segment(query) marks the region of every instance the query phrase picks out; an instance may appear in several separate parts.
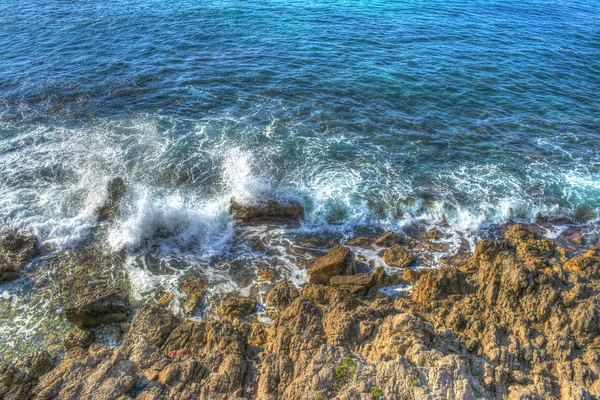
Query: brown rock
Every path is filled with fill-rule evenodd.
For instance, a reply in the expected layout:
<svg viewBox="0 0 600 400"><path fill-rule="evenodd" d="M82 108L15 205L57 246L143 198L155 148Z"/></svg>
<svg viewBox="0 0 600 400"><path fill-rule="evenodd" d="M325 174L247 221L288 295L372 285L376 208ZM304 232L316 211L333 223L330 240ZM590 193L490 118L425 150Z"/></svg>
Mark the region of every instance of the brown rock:
<svg viewBox="0 0 600 400"><path fill-rule="evenodd" d="M223 294L219 300L218 305L216 309L217 313L221 316L245 316L253 314L256 310L257 303L256 300L247 297L234 295L230 294Z"/></svg>
<svg viewBox="0 0 600 400"><path fill-rule="evenodd" d="M180 284L180 288L187 296L187 297L183 304L183 308L185 313L189 315L193 315L199 307L206 292L208 284L205 279L199 276L188 276L183 279Z"/></svg>
<svg viewBox="0 0 600 400"><path fill-rule="evenodd" d="M125 320L129 313L129 298L128 293L119 288L107 289L99 288L89 292L84 295L71 299L65 309L66 318L72 323L82 328L114 322L120 322Z"/></svg>
<svg viewBox="0 0 600 400"><path fill-rule="evenodd" d="M32 236L14 235L10 234L0 239L0 283L18 278L22 267L29 263L39 252L38 241L37 236Z"/></svg>
<svg viewBox="0 0 600 400"><path fill-rule="evenodd" d="M92 332L80 328L76 326L65 336L64 341L64 345L67 350L76 347L86 348L92 343L93 337Z"/></svg>
<svg viewBox="0 0 600 400"><path fill-rule="evenodd" d="M268 269L262 269L257 272L258 281L261 282L270 281L274 278L274 274L272 270Z"/></svg>
<svg viewBox="0 0 600 400"><path fill-rule="evenodd" d="M376 238L361 236L362 237L358 237L352 238L347 240L346 245L356 247L360 247L367 248L371 246L375 243Z"/></svg>
<svg viewBox="0 0 600 400"><path fill-rule="evenodd" d="M282 281L272 288L267 295L265 304L267 316L275 320L283 310L288 306L300 295L298 290L290 281Z"/></svg>
<svg viewBox="0 0 600 400"><path fill-rule="evenodd" d="M351 252L349 248L338 245L336 245L324 256L318 257L307 271L309 282L314 283L326 284L332 276L341 275L349 275L355 273L355 262L353 253Z"/></svg>
<svg viewBox="0 0 600 400"><path fill-rule="evenodd" d="M420 271L414 270L410 268L406 268L403 273L403 279L409 282L414 284L420 277L423 273Z"/></svg>
<svg viewBox="0 0 600 400"><path fill-rule="evenodd" d="M406 268L410 266L414 260L414 257L411 251L401 246L396 244L386 250L384 254L383 259L386 265L401 268Z"/></svg>
<svg viewBox="0 0 600 400"><path fill-rule="evenodd" d="M329 281L331 286L335 286L342 290L346 291L350 293L357 293L372 287L375 282L376 278L372 273L363 273L359 274L347 276L341 275L331 277Z"/></svg>
<svg viewBox="0 0 600 400"><path fill-rule="evenodd" d="M285 205L280 204L272 200L255 204L242 205L232 198L230 202L230 212L234 218L244 221L249 221L255 219L270 219L293 220L299 220L304 217L304 209L297 201L291 201Z"/></svg>

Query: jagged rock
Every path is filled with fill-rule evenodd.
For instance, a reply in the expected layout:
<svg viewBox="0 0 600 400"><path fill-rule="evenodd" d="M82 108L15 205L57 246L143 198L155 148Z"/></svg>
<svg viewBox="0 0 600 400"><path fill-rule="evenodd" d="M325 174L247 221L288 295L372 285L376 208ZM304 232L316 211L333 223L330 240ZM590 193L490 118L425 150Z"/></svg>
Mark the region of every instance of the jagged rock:
<svg viewBox="0 0 600 400"><path fill-rule="evenodd" d="M120 202L125 194L126 188L123 178L117 177L109 181L107 188L108 196L105 204L100 207L98 211L99 217L99 221L112 221L115 217L119 210Z"/></svg>
<svg viewBox="0 0 600 400"><path fill-rule="evenodd" d="M67 350L76 347L86 348L92 343L93 337L93 333L88 330L84 330L76 326L64 337L64 345Z"/></svg>
<svg viewBox="0 0 600 400"><path fill-rule="evenodd" d="M304 217L304 209L297 201L291 201L287 204L283 205L271 200L264 202L260 202L256 204L241 204L236 201L234 197L230 201L230 212L234 218L244 221L249 221L255 219L270 219L293 220L298 220Z"/></svg>
<svg viewBox="0 0 600 400"><path fill-rule="evenodd" d="M272 288L267 295L265 304L267 316L273 319L277 318L283 309L290 305L300 294L298 289L289 281L282 281Z"/></svg>
<svg viewBox="0 0 600 400"><path fill-rule="evenodd" d="M590 260L559 264L553 244L534 242L542 240L513 227L510 236L499 242L481 241L467 265L425 271L414 281L412 297L372 297L352 294L335 286L307 284L300 293L289 283L283 282L275 286L267 296L267 306L277 311L278 317L271 325L235 317L229 312L221 319L186 320L181 323L164 308L149 304L140 308L123 343L113 349L95 343L86 351L80 347L71 348L60 365L42 377L35 391L38 398L84 399L99 398L173 399L194 398L205 400L334 398L345 399L436 399L519 399L596 398L600 396L600 305L598 276L587 273ZM330 279L331 284L365 283L369 277L361 274L353 276L336 276ZM15 390L10 386L20 372L14 369L0 375L0 391ZM375 282L370 290L399 277L386 275L381 267L370 273ZM234 310L249 300L232 301ZM598 257L594 251L582 257ZM27 381L30 388L35 379Z"/></svg>
<svg viewBox="0 0 600 400"><path fill-rule="evenodd" d="M38 241L37 236L11 235L4 236L0 240L0 283L18 278L22 267L29 263L39 252Z"/></svg>
<svg viewBox="0 0 600 400"><path fill-rule="evenodd" d="M420 277L423 273L423 271L420 271L409 268L406 268L403 273L403 278L404 280L414 284Z"/></svg>
<svg viewBox="0 0 600 400"><path fill-rule="evenodd" d="M346 245L356 247L370 248L375 242L376 238L369 237L365 236L360 236L362 237L355 237L347 240Z"/></svg>
<svg viewBox="0 0 600 400"><path fill-rule="evenodd" d="M253 314L256 311L257 301L248 297L232 295L233 294L223 294L219 300L216 310L219 315L224 316L244 316Z"/></svg>
<svg viewBox="0 0 600 400"><path fill-rule="evenodd" d="M410 266L414 260L414 257L411 251L397 244L396 244L391 247L385 251L383 259L386 265L401 268L406 268Z"/></svg>
<svg viewBox="0 0 600 400"><path fill-rule="evenodd" d="M377 291L383 287L391 286L395 286L403 282L402 278L399 276L386 274L383 267L378 267L371 272L352 275L344 275L334 276L330 278L330 285L350 293L358 293L366 290L371 289L368 294L372 295Z"/></svg>
<svg viewBox="0 0 600 400"><path fill-rule="evenodd" d="M145 303L136 312L129 329L129 333L142 336L155 345L161 347L170 334L181 321L165 308L159 305L149 303Z"/></svg>
<svg viewBox="0 0 600 400"><path fill-rule="evenodd" d="M375 276L371 273L360 273L362 274L351 275L347 276L341 275L331 277L329 281L331 286L335 286L345 291L352 293L356 293L360 292L369 288L374 285L375 280Z"/></svg>
<svg viewBox="0 0 600 400"><path fill-rule="evenodd" d="M406 246L410 247L415 245L415 240L403 234L396 233L390 231L381 236L375 240L374 244L378 246L385 247L390 247L395 245L399 245Z"/></svg>
<svg viewBox="0 0 600 400"><path fill-rule="evenodd" d="M82 296L71 299L65 309L65 317L72 323L82 328L114 322L120 322L125 320L129 313L129 294L119 288L105 289L101 288L86 293Z"/></svg>
<svg viewBox="0 0 600 400"><path fill-rule="evenodd" d="M54 367L54 361L47 351L40 351L23 357L13 364L8 363L4 361L0 361L0 397L7 400L32 398L32 392L41 376Z"/></svg>
<svg viewBox="0 0 600 400"><path fill-rule="evenodd" d="M183 292L187 294L187 297L183 304L183 308L186 314L193 315L198 307L199 307L207 289L208 284L204 278L197 276L190 276L183 279L180 284L180 287Z"/></svg>
<svg viewBox="0 0 600 400"><path fill-rule="evenodd" d="M330 277L338 275L352 275L355 271L355 262L353 253L351 252L349 248L338 245L336 245L326 255L317 258L307 271L309 283L328 283Z"/></svg>

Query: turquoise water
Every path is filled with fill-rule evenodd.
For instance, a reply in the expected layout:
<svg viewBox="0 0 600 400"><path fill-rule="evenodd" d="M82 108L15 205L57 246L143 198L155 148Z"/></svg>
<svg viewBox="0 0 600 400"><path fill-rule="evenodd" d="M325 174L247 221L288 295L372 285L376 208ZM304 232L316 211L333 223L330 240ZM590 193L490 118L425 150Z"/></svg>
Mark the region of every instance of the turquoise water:
<svg viewBox="0 0 600 400"><path fill-rule="evenodd" d="M230 245L234 227L226 210L231 196L250 202L263 198L298 199L308 211L301 229L308 231L338 231L349 236L362 226L401 227L417 220L431 225L446 219L454 230L473 236L490 224L514 220L533 221L538 213L560 216L586 215L595 220L600 198L600 1L113 1L53 2L4 0L0 5L0 221L5 229L37 233L42 241L61 248L76 245L87 238L97 224L95 211L106 197L106 183L112 176L123 175L129 188L120 215L108 238L112 246L136 251L149 243L192 250L200 256L213 254Z"/></svg>

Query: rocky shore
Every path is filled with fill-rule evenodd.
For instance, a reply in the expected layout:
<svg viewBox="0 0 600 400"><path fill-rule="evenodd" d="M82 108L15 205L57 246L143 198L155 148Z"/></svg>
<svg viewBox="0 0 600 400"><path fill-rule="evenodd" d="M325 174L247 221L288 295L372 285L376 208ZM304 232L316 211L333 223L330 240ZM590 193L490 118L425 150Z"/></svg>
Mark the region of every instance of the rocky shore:
<svg viewBox="0 0 600 400"><path fill-rule="evenodd" d="M416 242L405 235L390 232L381 237L361 237L330 246L329 253L313 258L306 269L309 282L300 288L285 279L272 287L264 300L264 312L257 314L257 299L231 294L219 295L208 304L208 282L200 275L186 276L180 283L182 314L172 312L173 294L166 293L132 310L127 278L122 268L122 255L112 254L99 246L59 253L54 274L62 274L60 283L51 287L66 319L74 326L54 347L0 363L0 396L5 399L314 399L594 399L600 397L600 251L592 245L580 251L569 250L519 224L508 227L498 241L481 240L471 257L458 257L433 270L411 270ZM15 279L20 268L39 252L35 239L12 235L0 241L2 279ZM396 267L394 273L362 264L350 248L375 246L382 247L385 264ZM97 327L112 327L122 334L112 347L94 340ZM413 288L404 295L389 295L379 289L401 285ZM243 209L244 218L271 216L272 206L257 213ZM287 218L296 218L302 214L294 206L283 209ZM208 310L202 319L191 318L201 306Z"/></svg>

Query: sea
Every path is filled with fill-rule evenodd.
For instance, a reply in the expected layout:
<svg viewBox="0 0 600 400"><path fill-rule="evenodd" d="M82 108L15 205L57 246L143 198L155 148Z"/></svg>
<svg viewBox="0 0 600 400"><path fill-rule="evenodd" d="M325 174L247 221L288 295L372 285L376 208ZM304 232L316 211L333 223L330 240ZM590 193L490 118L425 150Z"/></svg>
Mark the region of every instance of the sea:
<svg viewBox="0 0 600 400"><path fill-rule="evenodd" d="M600 203L600 0L444 0L190 0L40 1L3 0L0 4L0 233L35 234L48 254L102 241L111 250L125 253L134 297L141 299L157 288L176 291L178 278L191 271L204 273L215 291L252 292L254 283L240 272L270 267L279 279L289 278L300 285L307 279L288 250L300 236L333 236L342 240L362 234L404 230L416 226L443 231L452 252L467 243L469 250L493 227L511 222L534 223L542 218L560 221L546 232L554 237L564 224L596 228ZM230 198L249 204L268 200L300 202L306 215L298 224L261 223L245 227L229 215ZM41 323L28 312L46 310L24 278L0 287L0 296L21 311L0 325L0 337L37 331ZM123 177L127 189L114 223L99 222L97 210L107 199L107 184L113 177ZM258 238L267 250L258 251L246 242Z"/></svg>

